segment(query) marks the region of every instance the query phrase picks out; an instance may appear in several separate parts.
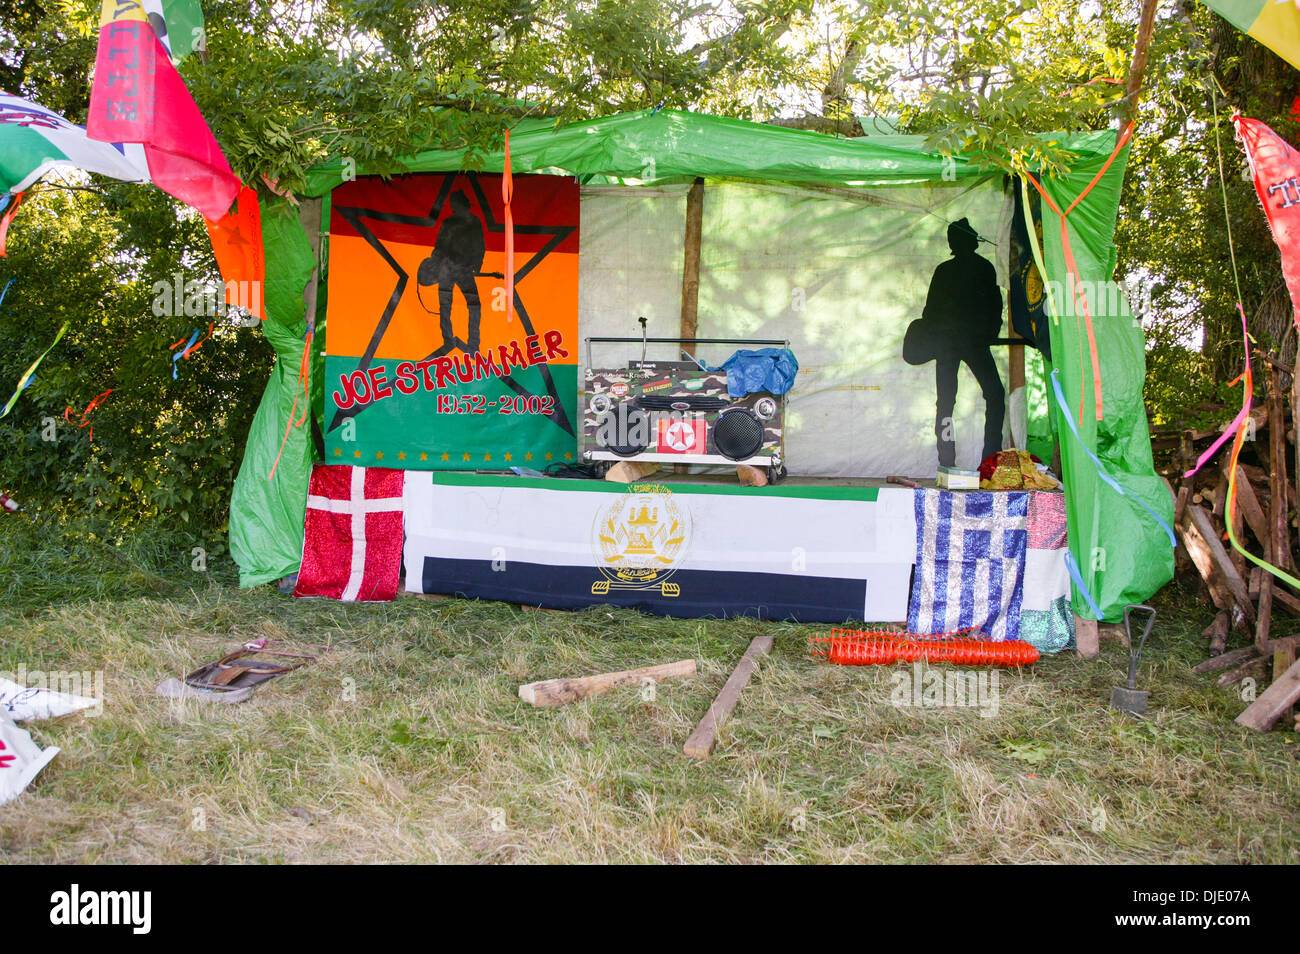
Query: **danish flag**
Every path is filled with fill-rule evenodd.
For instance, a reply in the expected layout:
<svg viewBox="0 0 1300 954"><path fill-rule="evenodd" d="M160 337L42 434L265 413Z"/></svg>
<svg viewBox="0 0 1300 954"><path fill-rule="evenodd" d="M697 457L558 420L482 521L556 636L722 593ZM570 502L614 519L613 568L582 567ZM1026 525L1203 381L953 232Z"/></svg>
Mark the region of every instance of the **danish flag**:
<svg viewBox="0 0 1300 954"><path fill-rule="evenodd" d="M387 601L395 598L400 574L403 538L403 504L404 470L317 464L313 469L307 502L302 563L295 589L294 597L320 596L346 601Z"/></svg>

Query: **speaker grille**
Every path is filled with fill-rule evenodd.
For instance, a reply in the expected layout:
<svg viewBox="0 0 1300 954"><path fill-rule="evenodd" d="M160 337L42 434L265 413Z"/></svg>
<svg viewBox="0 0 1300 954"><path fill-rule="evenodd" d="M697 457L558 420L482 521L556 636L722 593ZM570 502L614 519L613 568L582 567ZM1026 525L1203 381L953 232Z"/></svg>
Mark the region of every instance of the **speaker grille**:
<svg viewBox="0 0 1300 954"><path fill-rule="evenodd" d="M743 407L721 413L714 427L714 445L719 454L731 460L740 460L752 456L762 445L764 429L762 424L752 412Z"/></svg>
<svg viewBox="0 0 1300 954"><path fill-rule="evenodd" d="M607 450L621 457L634 457L646 451L650 443L652 422L645 412L628 402L616 406L600 418L597 433L597 443L605 446ZM601 439L607 432L612 439L607 444Z"/></svg>

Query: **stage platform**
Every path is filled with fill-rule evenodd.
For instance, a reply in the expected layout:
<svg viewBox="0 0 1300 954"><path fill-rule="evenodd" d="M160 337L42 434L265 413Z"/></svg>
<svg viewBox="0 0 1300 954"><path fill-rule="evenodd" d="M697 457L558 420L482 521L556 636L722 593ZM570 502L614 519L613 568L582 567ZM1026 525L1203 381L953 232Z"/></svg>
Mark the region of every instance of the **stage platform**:
<svg viewBox="0 0 1300 954"><path fill-rule="evenodd" d="M983 627L991 638L1018 638L1026 611L1044 611L1059 619L1032 621L1035 632L1061 628L1068 614L1068 579L1064 565L1064 503L1060 492L939 490L927 479L916 490L877 479L788 478L777 486L739 487L734 476L659 474L631 485L597 480L408 471L405 494L405 575L407 591L490 599L558 609L617 604L671 617L750 617L810 623L905 623L916 632L943 632L971 626Z"/></svg>

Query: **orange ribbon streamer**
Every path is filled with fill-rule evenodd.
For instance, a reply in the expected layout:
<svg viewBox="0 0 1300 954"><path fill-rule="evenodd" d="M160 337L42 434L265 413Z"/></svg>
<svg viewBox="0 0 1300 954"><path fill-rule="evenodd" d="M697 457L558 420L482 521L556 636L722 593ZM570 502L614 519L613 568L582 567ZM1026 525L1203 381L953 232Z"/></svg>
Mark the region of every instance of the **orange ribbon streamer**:
<svg viewBox="0 0 1300 954"><path fill-rule="evenodd" d="M1087 186L1063 212L1031 172L1025 171L1027 177L1060 220L1062 246L1068 272L1073 282L1076 305L1076 326L1078 322L1078 311L1082 311L1089 345L1094 391L1096 420L1101 421L1103 417L1103 396L1100 372L1099 357L1092 320L1086 294L1069 238L1067 218L1098 183L1131 138L1135 124L1131 121L1121 133L1111 154ZM1086 379L1081 379L1081 394L1085 389ZM1081 425L1083 409L1081 402L1079 412Z"/></svg>
<svg viewBox="0 0 1300 954"><path fill-rule="evenodd" d="M64 417L66 421L76 427L83 428L89 427L89 437L93 441L93 426L88 419L91 413L101 405L114 390L109 389L92 399L80 416L79 422L71 419L72 407L65 407Z"/></svg>
<svg viewBox="0 0 1300 954"><path fill-rule="evenodd" d="M507 303L507 321L512 322L514 315L514 285L515 281L514 228L511 204L513 195L513 185L510 150L510 132L508 128L505 133L503 178L502 176L502 198L504 206L505 234L505 287Z"/></svg>

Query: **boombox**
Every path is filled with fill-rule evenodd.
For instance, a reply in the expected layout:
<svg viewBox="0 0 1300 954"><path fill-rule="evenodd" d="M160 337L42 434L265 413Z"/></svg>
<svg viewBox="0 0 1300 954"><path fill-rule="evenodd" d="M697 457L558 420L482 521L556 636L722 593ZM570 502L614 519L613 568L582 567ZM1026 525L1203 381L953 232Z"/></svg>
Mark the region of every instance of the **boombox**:
<svg viewBox="0 0 1300 954"><path fill-rule="evenodd" d="M626 369L587 369L586 376L583 445L584 460L596 462L627 460L683 464L724 465L743 464L767 468L774 480L783 473L784 396L759 391L736 399L729 397L725 371L706 371L692 361L632 361Z"/></svg>

